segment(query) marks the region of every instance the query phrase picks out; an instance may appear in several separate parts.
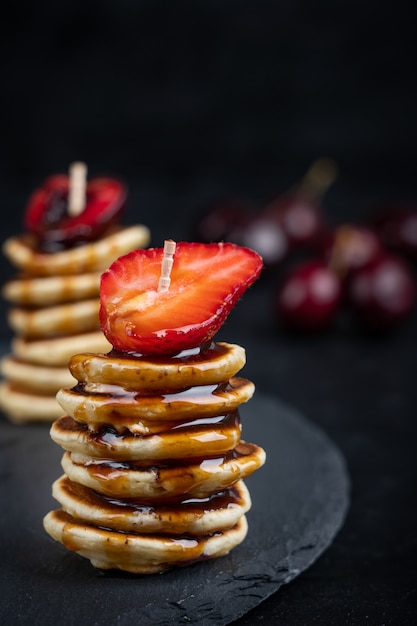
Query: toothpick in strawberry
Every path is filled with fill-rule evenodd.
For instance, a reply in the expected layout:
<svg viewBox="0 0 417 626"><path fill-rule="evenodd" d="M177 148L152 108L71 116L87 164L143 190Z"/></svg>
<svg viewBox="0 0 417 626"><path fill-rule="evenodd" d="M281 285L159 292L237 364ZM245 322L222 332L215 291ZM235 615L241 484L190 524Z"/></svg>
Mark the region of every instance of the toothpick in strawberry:
<svg viewBox="0 0 417 626"><path fill-rule="evenodd" d="M148 355L174 355L184 350L197 347L211 340L223 324L234 306L243 294L259 276L263 265L261 257L253 250L230 243L201 243L179 242L174 249L168 289L159 289L164 248L137 249L117 259L102 276L100 295L101 300L100 313L101 328L109 341L117 350ZM167 255L172 253L173 241Z"/></svg>
<svg viewBox="0 0 417 626"><path fill-rule="evenodd" d="M25 210L24 223L27 232L35 236L39 247L48 251L55 251L96 240L105 235L118 221L125 207L127 196L127 188L122 182L114 178L96 177L87 180L87 166L81 162L75 162L70 166L69 174L60 174L47 178L45 182L32 193Z"/></svg>

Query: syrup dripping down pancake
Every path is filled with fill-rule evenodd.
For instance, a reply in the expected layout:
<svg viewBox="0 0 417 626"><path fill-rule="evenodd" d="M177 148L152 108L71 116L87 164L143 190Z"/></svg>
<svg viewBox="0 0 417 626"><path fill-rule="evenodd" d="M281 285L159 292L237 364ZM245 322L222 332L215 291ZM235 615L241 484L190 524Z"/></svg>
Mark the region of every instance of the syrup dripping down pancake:
<svg viewBox="0 0 417 626"><path fill-rule="evenodd" d="M125 532L168 534L169 536L185 534L203 535L220 531L234 526L242 515L250 509L251 501L248 489L242 481L237 482L233 487L204 498L183 498L173 502L146 501L135 499L128 500L106 497L85 486L73 482L64 474L54 482L52 494L70 516L88 524Z"/></svg>
<svg viewBox="0 0 417 626"><path fill-rule="evenodd" d="M69 549L90 560L93 566L100 569L118 569L135 574L150 574L159 573L173 567L189 565L198 561L224 556L245 540L248 528L246 517L243 515L232 528L206 536L189 536L143 535L125 532L119 532L86 524L77 520L60 508L49 513L44 517L44 528L57 541L61 542Z"/></svg>
<svg viewBox="0 0 417 626"><path fill-rule="evenodd" d="M62 458L62 466L65 474L73 481L87 486L104 495L129 498L171 498L186 494L197 497L204 497L213 492L229 488L239 480L243 480L257 469L262 466L265 460L265 451L254 444L240 442L232 452L215 458L203 458L174 463L152 462L148 464L144 462L102 460L94 459L73 453L65 452Z"/></svg>

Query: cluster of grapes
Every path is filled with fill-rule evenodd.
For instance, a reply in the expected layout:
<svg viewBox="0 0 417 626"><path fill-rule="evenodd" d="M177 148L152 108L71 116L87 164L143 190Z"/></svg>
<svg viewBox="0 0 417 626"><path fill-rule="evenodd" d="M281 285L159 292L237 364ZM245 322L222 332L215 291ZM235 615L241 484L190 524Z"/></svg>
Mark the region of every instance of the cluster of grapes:
<svg viewBox="0 0 417 626"><path fill-rule="evenodd" d="M312 331L326 329L335 321L341 310L351 310L359 323L370 330L385 331L397 326L415 309L417 290L413 265L417 260L417 207L389 205L370 218L365 225L344 224L331 228L325 221L321 202L324 192L336 177L336 168L331 161L321 160L314 163L301 183L293 190L283 195L261 210L254 212L232 203L223 203L212 207L198 218L193 235L200 241L231 241L254 249L263 257L266 272L280 268L281 272L275 283L274 304L277 319L283 328L299 331ZM293 261L288 268L288 259Z"/></svg>

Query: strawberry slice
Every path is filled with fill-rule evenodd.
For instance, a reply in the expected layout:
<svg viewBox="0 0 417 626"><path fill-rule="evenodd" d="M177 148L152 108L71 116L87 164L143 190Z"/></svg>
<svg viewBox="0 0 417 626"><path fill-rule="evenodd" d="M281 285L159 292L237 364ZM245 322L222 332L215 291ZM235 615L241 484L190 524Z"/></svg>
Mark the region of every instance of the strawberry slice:
<svg viewBox="0 0 417 626"><path fill-rule="evenodd" d="M101 277L100 326L109 341L117 350L148 355L173 355L211 340L241 296L258 277L262 268L262 259L255 251L230 243L213 243L209 244L180 242L176 246L168 291L157 291L164 249L156 248L135 250L117 259Z"/></svg>
<svg viewBox="0 0 417 626"><path fill-rule="evenodd" d="M125 206L127 191L124 184L114 178L93 178L87 183L86 192L86 202L84 210L74 217L68 213L69 176L63 174L50 177L37 189L32 194L26 207L24 218L24 225L27 231L36 236L42 249L51 250L72 246L100 238L118 219Z"/></svg>

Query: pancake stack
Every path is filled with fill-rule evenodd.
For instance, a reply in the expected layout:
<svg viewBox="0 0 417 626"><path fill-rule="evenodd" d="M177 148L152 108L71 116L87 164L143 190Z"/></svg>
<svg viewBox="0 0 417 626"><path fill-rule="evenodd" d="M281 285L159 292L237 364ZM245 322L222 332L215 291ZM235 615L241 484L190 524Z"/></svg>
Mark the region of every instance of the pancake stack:
<svg viewBox="0 0 417 626"><path fill-rule="evenodd" d="M56 540L89 560L95 568L117 569L136 574L151 574L225 555L245 539L247 531L246 512L251 508L251 498L243 480L264 464L266 454L262 448L241 439L242 430L239 406L250 399L254 391L253 383L237 375L245 363L245 350L238 345L219 342L181 352L175 357L146 357L113 350L102 354L80 353L70 358L69 369L78 384L59 390L57 399L65 414L51 425L51 438L65 450L62 460L64 474L53 484L53 495L62 507L48 513L44 519L45 530Z"/></svg>
<svg viewBox="0 0 417 626"><path fill-rule="evenodd" d="M62 415L62 409L56 401L56 393L61 387L71 385L75 382L68 369L68 358L81 350L106 351L111 347L99 328L99 290L101 273L116 257L133 249L149 245L149 230L141 224L117 229L96 241L57 252L41 252L30 235L11 237L3 244L3 252L20 274L3 286L2 295L11 305L8 315L8 322L14 333L10 353L3 358L0 364L0 371L4 379L0 386L0 407L11 421L19 423L31 421L51 421Z"/></svg>

